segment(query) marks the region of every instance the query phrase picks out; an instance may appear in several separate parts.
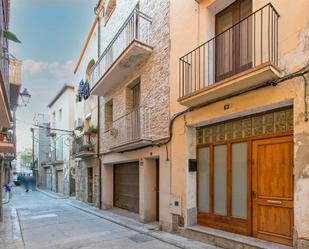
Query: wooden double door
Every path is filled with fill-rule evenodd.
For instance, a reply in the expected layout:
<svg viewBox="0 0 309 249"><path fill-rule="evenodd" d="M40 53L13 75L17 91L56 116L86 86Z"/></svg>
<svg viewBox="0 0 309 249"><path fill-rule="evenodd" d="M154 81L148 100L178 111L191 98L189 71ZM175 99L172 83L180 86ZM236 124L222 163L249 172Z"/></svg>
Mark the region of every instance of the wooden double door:
<svg viewBox="0 0 309 249"><path fill-rule="evenodd" d="M263 138L255 138L221 142L198 146L198 224L247 235L279 243L290 245L292 244L293 211L293 135L286 134L281 136L267 136Z"/></svg>

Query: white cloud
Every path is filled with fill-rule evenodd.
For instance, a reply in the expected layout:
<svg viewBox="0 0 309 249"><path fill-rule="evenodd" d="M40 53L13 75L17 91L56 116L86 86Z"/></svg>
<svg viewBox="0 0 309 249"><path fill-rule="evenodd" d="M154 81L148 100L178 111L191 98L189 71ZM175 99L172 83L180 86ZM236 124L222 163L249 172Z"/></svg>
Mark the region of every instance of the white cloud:
<svg viewBox="0 0 309 249"><path fill-rule="evenodd" d="M94 0L91 1L87 0L16 0L11 4L15 7L29 7L29 5L36 5L53 4L64 4L68 3L73 4L89 4L90 1L90 3L97 2Z"/></svg>
<svg viewBox="0 0 309 249"><path fill-rule="evenodd" d="M29 73L31 75L35 75L40 73L48 67L48 63L47 62L43 62L30 60L27 60L23 61L23 73Z"/></svg>
<svg viewBox="0 0 309 249"><path fill-rule="evenodd" d="M51 77L57 80L61 80L64 81L70 79L72 79L73 75L74 67L74 62L70 60L64 63L54 62L37 61L31 60L24 60L23 63L23 75L27 77L28 76L32 77L45 74L43 75L46 77Z"/></svg>

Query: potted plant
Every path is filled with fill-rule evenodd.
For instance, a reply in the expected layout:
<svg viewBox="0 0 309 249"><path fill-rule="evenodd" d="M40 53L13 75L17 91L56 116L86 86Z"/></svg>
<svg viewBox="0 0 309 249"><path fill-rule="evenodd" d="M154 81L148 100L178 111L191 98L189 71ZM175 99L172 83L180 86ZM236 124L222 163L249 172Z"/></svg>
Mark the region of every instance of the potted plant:
<svg viewBox="0 0 309 249"><path fill-rule="evenodd" d="M89 133L93 134L97 134L98 130L97 127L96 127L92 124L90 124L88 130Z"/></svg>
<svg viewBox="0 0 309 249"><path fill-rule="evenodd" d="M7 140L6 137L6 133L8 129L6 128L2 128L0 134L0 141L6 141Z"/></svg>
<svg viewBox="0 0 309 249"><path fill-rule="evenodd" d="M84 145L83 146L83 150L85 151L94 152L95 143L91 141L90 142Z"/></svg>

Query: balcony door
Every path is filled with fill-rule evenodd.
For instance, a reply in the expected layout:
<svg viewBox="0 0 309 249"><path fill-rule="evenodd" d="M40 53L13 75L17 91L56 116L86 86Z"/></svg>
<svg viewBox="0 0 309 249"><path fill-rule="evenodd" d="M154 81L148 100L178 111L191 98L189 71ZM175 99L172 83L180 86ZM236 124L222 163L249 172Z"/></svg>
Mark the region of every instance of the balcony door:
<svg viewBox="0 0 309 249"><path fill-rule="evenodd" d="M252 19L250 15L252 12L252 0L238 0L216 15L216 26L215 30L216 34L215 43L215 51L216 55L215 60L215 81L217 82L248 69L252 67Z"/></svg>

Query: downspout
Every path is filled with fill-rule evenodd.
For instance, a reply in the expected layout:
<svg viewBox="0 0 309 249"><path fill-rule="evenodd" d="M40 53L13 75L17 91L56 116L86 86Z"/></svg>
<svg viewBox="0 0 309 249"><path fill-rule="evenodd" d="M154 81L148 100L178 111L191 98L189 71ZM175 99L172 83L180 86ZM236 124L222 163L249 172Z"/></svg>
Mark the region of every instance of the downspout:
<svg viewBox="0 0 309 249"><path fill-rule="evenodd" d="M97 132L97 156L99 164L99 208L102 209L102 161L100 155L100 98L98 95L98 105L97 109L98 113Z"/></svg>
<svg viewBox="0 0 309 249"><path fill-rule="evenodd" d="M308 120L308 110L307 95L307 80L305 75L302 75L304 82L304 104L305 108L304 113L304 121L307 122L308 122L309 118Z"/></svg>
<svg viewBox="0 0 309 249"><path fill-rule="evenodd" d="M99 208L102 209L102 161L100 155L100 96L98 96L97 99L97 119L98 117L97 124L97 156L99 164ZM101 49L100 45L101 39L101 25L100 12L97 16L98 24L98 58L100 57Z"/></svg>

